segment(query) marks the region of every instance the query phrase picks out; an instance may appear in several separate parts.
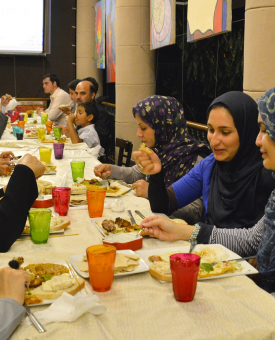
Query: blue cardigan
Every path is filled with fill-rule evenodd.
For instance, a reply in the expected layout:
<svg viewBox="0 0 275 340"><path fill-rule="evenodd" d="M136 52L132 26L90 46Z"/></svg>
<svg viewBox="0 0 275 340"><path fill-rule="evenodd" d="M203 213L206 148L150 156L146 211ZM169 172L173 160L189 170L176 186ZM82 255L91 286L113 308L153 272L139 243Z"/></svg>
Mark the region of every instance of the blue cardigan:
<svg viewBox="0 0 275 340"><path fill-rule="evenodd" d="M207 215L208 200L211 182L213 168L216 161L213 154L212 154L204 159L184 176L174 183L172 185L178 203L178 207L181 208L187 205L202 196L204 208L205 208L205 219L209 222Z"/></svg>

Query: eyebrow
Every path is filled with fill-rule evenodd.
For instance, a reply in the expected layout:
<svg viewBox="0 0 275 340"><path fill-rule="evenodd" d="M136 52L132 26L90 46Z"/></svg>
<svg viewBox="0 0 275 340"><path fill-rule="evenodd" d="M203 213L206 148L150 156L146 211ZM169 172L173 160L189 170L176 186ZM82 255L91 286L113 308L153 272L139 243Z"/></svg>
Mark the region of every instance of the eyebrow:
<svg viewBox="0 0 275 340"><path fill-rule="evenodd" d="M260 127L265 124L262 122L258 122L258 126Z"/></svg>
<svg viewBox="0 0 275 340"><path fill-rule="evenodd" d="M219 129L223 129L227 128L228 129L232 129L232 127L226 126L220 126L216 127ZM212 125L208 123L207 122L207 126L212 127Z"/></svg>

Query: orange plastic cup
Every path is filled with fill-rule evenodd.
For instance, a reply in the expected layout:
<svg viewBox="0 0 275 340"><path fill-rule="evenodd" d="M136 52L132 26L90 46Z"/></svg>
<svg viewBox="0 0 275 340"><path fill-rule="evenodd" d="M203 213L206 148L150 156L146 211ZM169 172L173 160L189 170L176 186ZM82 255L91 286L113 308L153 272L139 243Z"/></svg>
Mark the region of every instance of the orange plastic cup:
<svg viewBox="0 0 275 340"><path fill-rule="evenodd" d="M105 197L106 197L106 187L100 188L101 187L90 185L92 186L89 186L86 193L87 197L88 206L88 210L90 218L101 217L103 213Z"/></svg>
<svg viewBox="0 0 275 340"><path fill-rule="evenodd" d="M20 126L23 130L25 126L25 121L18 121L18 126Z"/></svg>
<svg viewBox="0 0 275 340"><path fill-rule="evenodd" d="M94 291L99 292L105 292L110 290L113 281L114 273L114 269L116 253L116 247L109 245L94 245L96 246L91 246L86 249L87 260L88 262L90 282Z"/></svg>
<svg viewBox="0 0 275 340"><path fill-rule="evenodd" d="M46 124L46 129L47 133L50 133L52 130L53 121L46 121L45 126Z"/></svg>

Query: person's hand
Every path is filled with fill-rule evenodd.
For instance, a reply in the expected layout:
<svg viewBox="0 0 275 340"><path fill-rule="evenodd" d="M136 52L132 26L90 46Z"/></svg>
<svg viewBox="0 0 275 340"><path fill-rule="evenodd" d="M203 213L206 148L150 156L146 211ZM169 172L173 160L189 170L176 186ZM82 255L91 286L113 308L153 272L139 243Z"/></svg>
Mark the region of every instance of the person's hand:
<svg viewBox="0 0 275 340"><path fill-rule="evenodd" d="M70 107L69 106L67 107L59 107L59 110L63 112L63 113L68 115L73 114Z"/></svg>
<svg viewBox="0 0 275 340"><path fill-rule="evenodd" d="M36 110L36 113L40 116L43 111L44 113L44 107L40 107L40 108Z"/></svg>
<svg viewBox="0 0 275 340"><path fill-rule="evenodd" d="M97 165L94 169L94 172L96 176L101 178L104 179L110 176L112 171L112 165L110 164L99 164L101 165Z"/></svg>
<svg viewBox="0 0 275 340"><path fill-rule="evenodd" d="M9 298L13 299L22 305L23 305L24 301L25 293L25 283L29 286L31 279L30 275L25 271L21 270L16 270L9 267L5 267L0 269L0 298Z"/></svg>
<svg viewBox="0 0 275 340"><path fill-rule="evenodd" d="M148 198L148 191L149 183L144 180L139 180L132 184L132 189L136 189L136 196L141 197Z"/></svg>
<svg viewBox="0 0 275 340"><path fill-rule="evenodd" d="M143 228L146 235L148 235L151 237L155 237L166 241L185 240L189 240L195 227L189 225L177 223L172 220L159 215L153 215L155 216L146 217L140 224L140 228Z"/></svg>
<svg viewBox="0 0 275 340"><path fill-rule="evenodd" d="M155 174L160 172L162 167L161 162L158 156L151 150L152 151L149 155L143 151L137 151L133 152L132 156L136 159L136 163L143 174Z"/></svg>
<svg viewBox="0 0 275 340"><path fill-rule="evenodd" d="M69 128L66 126L65 128L63 125L62 130L62 135L67 135L65 136L69 137Z"/></svg>
<svg viewBox="0 0 275 340"><path fill-rule="evenodd" d="M14 152L8 151L4 151L6 152L2 152L0 155L0 159L9 158L7 159L11 160L11 158L16 158L14 154L12 153Z"/></svg>
<svg viewBox="0 0 275 340"><path fill-rule="evenodd" d="M0 158L0 175L6 175L7 173L7 169L8 165L14 165L14 162L9 159L11 158Z"/></svg>
<svg viewBox="0 0 275 340"><path fill-rule="evenodd" d="M36 157L29 154L25 154L23 158L21 158L19 162L16 164L22 164L27 166L34 172L35 178L37 178L43 175L45 171L45 167Z"/></svg>
<svg viewBox="0 0 275 340"><path fill-rule="evenodd" d="M7 94L1 97L1 103L3 106L7 106L12 98L12 96L8 94Z"/></svg>
<svg viewBox="0 0 275 340"><path fill-rule="evenodd" d="M69 124L73 124L75 119L75 115L72 113L70 113L67 117L67 123Z"/></svg>

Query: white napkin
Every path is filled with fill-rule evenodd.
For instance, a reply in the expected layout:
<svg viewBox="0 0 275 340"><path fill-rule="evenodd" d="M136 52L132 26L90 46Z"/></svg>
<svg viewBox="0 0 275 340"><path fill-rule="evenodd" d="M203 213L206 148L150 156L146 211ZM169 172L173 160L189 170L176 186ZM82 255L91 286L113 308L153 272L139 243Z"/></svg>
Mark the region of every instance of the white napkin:
<svg viewBox="0 0 275 340"><path fill-rule="evenodd" d="M115 199L114 202L111 203L111 210L114 212L123 212L125 210L125 206L123 201L120 199Z"/></svg>
<svg viewBox="0 0 275 340"><path fill-rule="evenodd" d="M106 311L106 307L100 303L99 299L96 295L92 293L88 294L79 292L74 296L64 292L61 297L55 300L50 306L50 307L42 311L39 311L34 314L43 325L53 322L72 322L79 318L82 315L87 312L97 315L101 314ZM26 318L25 323L30 324L29 318Z"/></svg>

